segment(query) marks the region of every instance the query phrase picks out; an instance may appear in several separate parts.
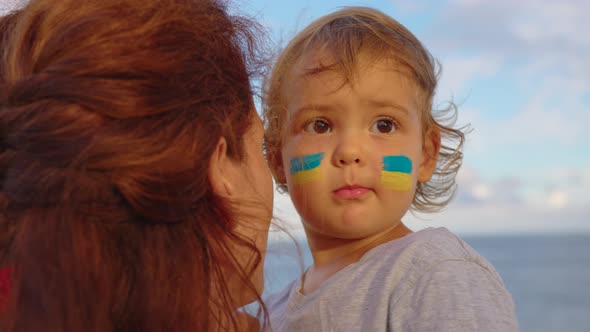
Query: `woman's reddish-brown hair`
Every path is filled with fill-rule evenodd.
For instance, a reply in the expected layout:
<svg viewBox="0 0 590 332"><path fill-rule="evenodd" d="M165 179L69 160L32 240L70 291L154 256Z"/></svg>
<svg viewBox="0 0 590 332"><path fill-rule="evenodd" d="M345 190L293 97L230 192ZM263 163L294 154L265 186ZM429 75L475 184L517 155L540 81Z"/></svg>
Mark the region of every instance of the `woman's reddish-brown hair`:
<svg viewBox="0 0 590 332"><path fill-rule="evenodd" d="M244 159L242 136L250 126L253 92L250 80L258 69L260 28L247 18L228 15L227 3L214 0L32 0L28 5L0 19L0 266L13 265L13 285L6 309L0 315L0 330L11 331L199 331L236 325L232 295L223 283L227 265L232 265L248 290L261 300L249 278L255 267L243 269L229 248L240 246L251 249L257 266L263 258L253 243L233 232L239 216L232 211L232 204L214 194L207 176L210 155L220 137L226 137L231 158Z"/></svg>

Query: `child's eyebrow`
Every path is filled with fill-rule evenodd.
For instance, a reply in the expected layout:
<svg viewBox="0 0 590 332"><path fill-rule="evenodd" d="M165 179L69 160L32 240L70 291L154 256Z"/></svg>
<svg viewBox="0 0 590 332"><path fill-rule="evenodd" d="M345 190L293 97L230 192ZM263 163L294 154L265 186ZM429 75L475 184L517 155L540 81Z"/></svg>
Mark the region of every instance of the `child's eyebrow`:
<svg viewBox="0 0 590 332"><path fill-rule="evenodd" d="M370 107L379 108L392 108L396 110L400 111L406 115L409 115L409 112L407 108L393 101L387 100L370 100L366 103L368 103Z"/></svg>
<svg viewBox="0 0 590 332"><path fill-rule="evenodd" d="M299 117L304 115L308 113L321 112L331 112L335 111L335 107L331 105L323 104L308 104L300 107L294 110L293 117Z"/></svg>

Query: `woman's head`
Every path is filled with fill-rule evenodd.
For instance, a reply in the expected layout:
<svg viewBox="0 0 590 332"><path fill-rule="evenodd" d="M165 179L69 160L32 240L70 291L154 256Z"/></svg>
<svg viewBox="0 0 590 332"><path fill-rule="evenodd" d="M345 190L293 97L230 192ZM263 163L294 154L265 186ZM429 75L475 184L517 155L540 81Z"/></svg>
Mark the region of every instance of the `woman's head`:
<svg viewBox="0 0 590 332"><path fill-rule="evenodd" d="M0 199L2 229L10 230L1 248L7 259L15 263L15 287L6 317L13 316L13 329L35 329L40 322L57 330L75 330L92 326L97 330L183 330L227 320L226 313L258 297L260 281L251 281L262 261L259 235L268 227L272 202L272 189L267 170L257 171L262 157L258 118L253 107L250 78L256 68L257 25L245 18L230 16L221 1L173 0L106 0L96 1L60 0L33 0L8 24L1 24L3 37L0 60L0 180L2 184ZM241 180L226 175L230 165L243 169ZM242 295L231 294L237 281L244 284ZM217 185L220 181L235 186L230 192Z"/></svg>

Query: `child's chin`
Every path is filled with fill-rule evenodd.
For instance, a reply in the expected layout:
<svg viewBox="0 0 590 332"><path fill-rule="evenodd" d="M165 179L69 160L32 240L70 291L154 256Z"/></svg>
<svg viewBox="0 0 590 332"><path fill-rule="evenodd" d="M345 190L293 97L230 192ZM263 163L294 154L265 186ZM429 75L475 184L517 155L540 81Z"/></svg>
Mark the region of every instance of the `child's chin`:
<svg viewBox="0 0 590 332"><path fill-rule="evenodd" d="M347 228L345 229L336 229L324 230L323 235L331 237L346 240L357 240L365 238L372 236L376 232L373 230L364 229L356 228Z"/></svg>

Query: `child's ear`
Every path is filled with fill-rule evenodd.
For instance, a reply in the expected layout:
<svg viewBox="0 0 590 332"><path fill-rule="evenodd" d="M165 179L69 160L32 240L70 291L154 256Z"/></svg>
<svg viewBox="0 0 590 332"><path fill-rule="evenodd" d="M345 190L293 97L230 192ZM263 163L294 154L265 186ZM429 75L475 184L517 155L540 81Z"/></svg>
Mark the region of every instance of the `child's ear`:
<svg viewBox="0 0 590 332"><path fill-rule="evenodd" d="M223 197L230 197L234 195L236 188L234 187L236 174L240 174L239 165L240 164L230 158L227 153L227 140L222 136L218 141L209 161L208 178L214 192Z"/></svg>
<svg viewBox="0 0 590 332"><path fill-rule="evenodd" d="M422 160L419 167L418 174L418 182L426 182L430 180L435 170L437 165L438 157L441 145L441 138L440 131L438 127L433 124L427 131L424 136L424 139L422 151Z"/></svg>

